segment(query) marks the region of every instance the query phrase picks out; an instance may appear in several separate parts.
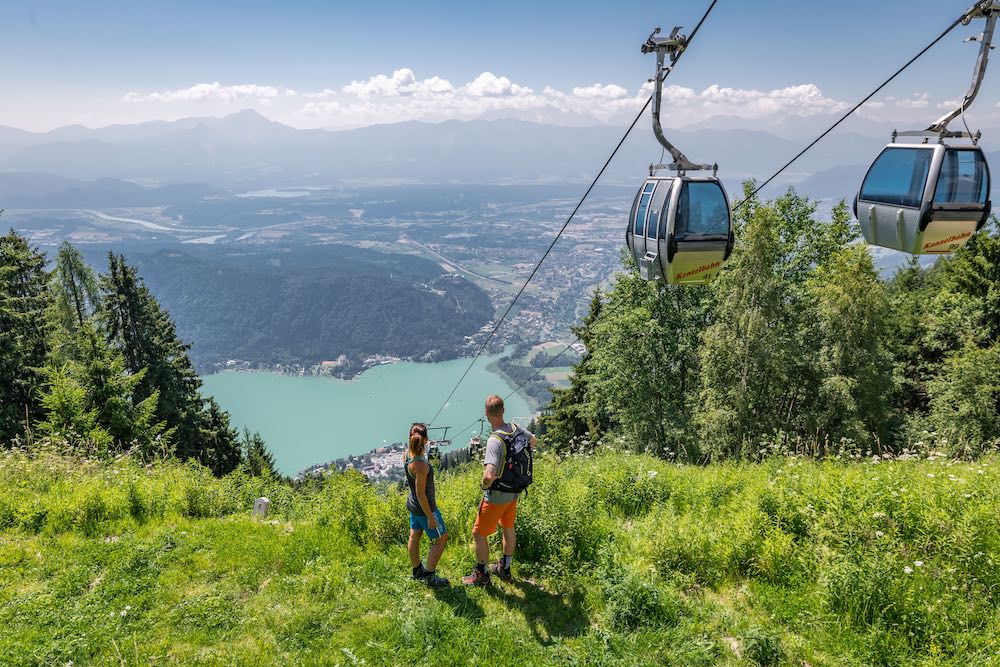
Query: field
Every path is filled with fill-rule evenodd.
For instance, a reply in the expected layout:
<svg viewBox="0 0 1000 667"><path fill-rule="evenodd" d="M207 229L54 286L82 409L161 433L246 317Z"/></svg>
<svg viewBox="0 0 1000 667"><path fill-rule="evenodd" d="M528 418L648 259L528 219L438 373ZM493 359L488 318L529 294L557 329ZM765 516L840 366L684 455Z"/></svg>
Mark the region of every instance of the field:
<svg viewBox="0 0 1000 667"><path fill-rule="evenodd" d="M302 490L238 473L217 480L195 464L88 463L50 455L0 454L0 665L66 664L793 665L1000 665L1000 566L1000 472L995 458L965 464L943 459L815 462L795 458L704 467L676 466L652 458L607 452L584 458L538 460L535 484L520 508L514 582L484 589L431 591L407 578L405 509L398 491L373 488L356 475L337 475ZM439 502L453 538L439 569L454 582L471 567L470 529L477 497L477 469L439 475ZM258 494L274 501L270 520L253 520L248 509Z"/></svg>

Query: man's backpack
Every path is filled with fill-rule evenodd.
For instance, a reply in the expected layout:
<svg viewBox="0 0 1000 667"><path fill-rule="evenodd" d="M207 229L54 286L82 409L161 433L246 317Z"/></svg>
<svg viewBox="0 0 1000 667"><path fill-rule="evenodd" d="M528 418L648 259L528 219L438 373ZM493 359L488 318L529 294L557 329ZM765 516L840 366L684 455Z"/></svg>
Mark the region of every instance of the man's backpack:
<svg viewBox="0 0 1000 667"><path fill-rule="evenodd" d="M525 490L532 483L533 467L533 453L527 433L516 425L512 423L512 430L509 432L498 429L491 434L501 439L505 447L505 454L501 464L501 474L491 485L489 489L504 492L519 493Z"/></svg>

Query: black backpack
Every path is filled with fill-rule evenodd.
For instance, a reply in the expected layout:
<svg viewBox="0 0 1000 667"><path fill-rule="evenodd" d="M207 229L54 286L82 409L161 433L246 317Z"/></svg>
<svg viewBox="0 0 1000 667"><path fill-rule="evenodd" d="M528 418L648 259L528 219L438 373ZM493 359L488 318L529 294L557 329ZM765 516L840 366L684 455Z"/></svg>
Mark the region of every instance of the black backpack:
<svg viewBox="0 0 1000 667"><path fill-rule="evenodd" d="M490 490L517 493L525 491L532 482L533 468L533 454L529 438L525 431L512 423L513 430L509 432L498 429L491 434L501 439L505 447L505 454L501 464L501 475L490 485Z"/></svg>

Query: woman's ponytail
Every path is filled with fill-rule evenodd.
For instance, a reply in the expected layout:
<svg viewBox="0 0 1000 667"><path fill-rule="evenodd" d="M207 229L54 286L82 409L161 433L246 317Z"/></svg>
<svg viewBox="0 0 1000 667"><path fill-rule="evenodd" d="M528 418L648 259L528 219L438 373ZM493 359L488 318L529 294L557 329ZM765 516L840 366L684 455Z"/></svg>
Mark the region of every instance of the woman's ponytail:
<svg viewBox="0 0 1000 667"><path fill-rule="evenodd" d="M427 429L425 425L421 423L416 423L411 426L409 440L409 451L411 458L424 455L427 439Z"/></svg>
<svg viewBox="0 0 1000 667"><path fill-rule="evenodd" d="M419 434L415 433L410 436L409 446L409 450L411 457L415 457L423 455L425 447L423 439Z"/></svg>

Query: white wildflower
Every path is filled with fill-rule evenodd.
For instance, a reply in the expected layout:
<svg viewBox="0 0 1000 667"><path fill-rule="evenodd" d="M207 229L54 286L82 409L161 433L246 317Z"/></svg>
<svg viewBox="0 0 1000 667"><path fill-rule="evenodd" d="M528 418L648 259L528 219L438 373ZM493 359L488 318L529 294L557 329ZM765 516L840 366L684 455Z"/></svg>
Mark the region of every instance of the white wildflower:
<svg viewBox="0 0 1000 667"><path fill-rule="evenodd" d="M903 569L905 574L910 574L914 571L913 570L911 567L907 566L906 565Z"/></svg>
<svg viewBox="0 0 1000 667"><path fill-rule="evenodd" d="M931 473L927 473L927 477L932 479L935 478L935 474Z"/></svg>
<svg viewBox="0 0 1000 667"><path fill-rule="evenodd" d="M923 566L923 561L918 560L914 562L914 565L918 568Z"/></svg>
<svg viewBox="0 0 1000 667"><path fill-rule="evenodd" d="M658 472L654 470L650 470L649 472L648 470L648 477L651 479L656 477L658 473Z"/></svg>
<svg viewBox="0 0 1000 667"><path fill-rule="evenodd" d="M884 532L882 531L876 531L875 536L876 534L876 537L880 538L884 536Z"/></svg>

